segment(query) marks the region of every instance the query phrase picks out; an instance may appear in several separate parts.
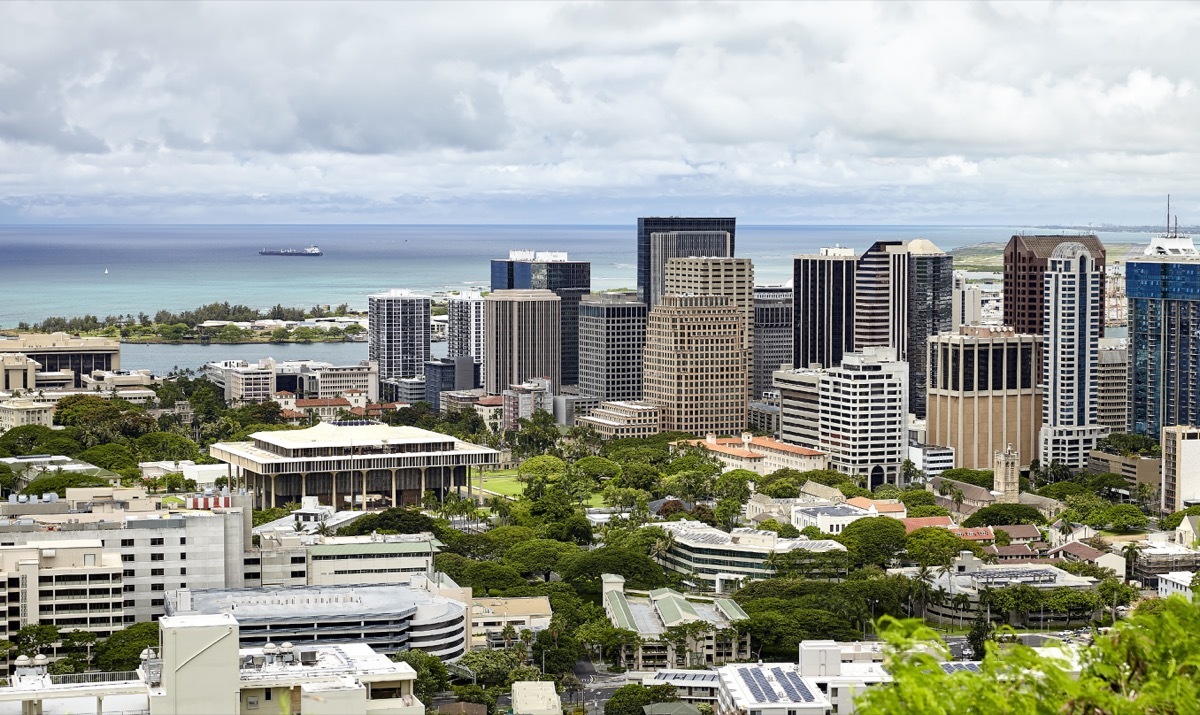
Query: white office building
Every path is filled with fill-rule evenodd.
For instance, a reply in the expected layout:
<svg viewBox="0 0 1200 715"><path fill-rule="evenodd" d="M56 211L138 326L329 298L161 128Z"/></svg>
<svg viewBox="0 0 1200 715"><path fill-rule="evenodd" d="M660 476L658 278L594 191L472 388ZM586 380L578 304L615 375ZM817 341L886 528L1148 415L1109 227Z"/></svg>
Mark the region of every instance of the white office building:
<svg viewBox="0 0 1200 715"><path fill-rule="evenodd" d="M1057 462L1075 471L1087 468L1089 454L1109 431L1098 422L1098 395L1099 343L1103 306L1101 290L1102 270L1096 259L1081 243L1069 242L1057 246L1048 261L1044 281L1043 422L1039 435L1039 459L1044 466Z"/></svg>
<svg viewBox="0 0 1200 715"><path fill-rule="evenodd" d="M482 364L484 359L484 345L485 303L481 292L466 291L447 299L447 325L448 357L471 356L477 364Z"/></svg>

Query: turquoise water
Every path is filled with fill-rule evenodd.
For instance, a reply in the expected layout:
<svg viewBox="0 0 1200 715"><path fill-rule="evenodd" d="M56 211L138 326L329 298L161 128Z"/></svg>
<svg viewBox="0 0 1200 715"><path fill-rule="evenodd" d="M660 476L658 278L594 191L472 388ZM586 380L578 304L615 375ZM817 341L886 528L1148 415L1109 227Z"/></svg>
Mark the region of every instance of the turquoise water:
<svg viewBox="0 0 1200 715"><path fill-rule="evenodd" d="M21 321L35 323L49 316L152 314L161 309L179 311L219 300L259 307L347 303L365 309L367 294L399 286L427 291L487 284L490 258L505 257L509 249L567 250L574 259L592 261L593 288L604 289L635 286L635 226L350 226L0 226L0 326L12 327ZM779 283L791 278L791 255L836 243L862 250L878 239L928 237L944 249L988 241L1004 241L1017 229L1000 227L822 227L738 226L736 254L754 259L757 283ZM261 248L301 247L317 243L326 255L316 258L258 256Z"/></svg>

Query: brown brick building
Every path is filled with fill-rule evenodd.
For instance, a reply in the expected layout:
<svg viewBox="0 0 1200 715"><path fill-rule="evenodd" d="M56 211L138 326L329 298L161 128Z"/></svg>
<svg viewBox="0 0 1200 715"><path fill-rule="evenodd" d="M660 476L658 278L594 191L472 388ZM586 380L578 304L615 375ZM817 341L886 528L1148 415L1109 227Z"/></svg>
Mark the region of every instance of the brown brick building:
<svg viewBox="0 0 1200 715"><path fill-rule="evenodd" d="M1065 235L1013 235L1004 250L1003 306L1003 324L1014 328L1019 334L1043 335L1044 276L1049 258L1060 244L1071 242L1082 244L1097 262L1101 274L1100 295L1105 295L1104 272L1106 253L1102 242L1094 235L1069 236ZM1101 312L1101 336L1104 328L1104 316Z"/></svg>

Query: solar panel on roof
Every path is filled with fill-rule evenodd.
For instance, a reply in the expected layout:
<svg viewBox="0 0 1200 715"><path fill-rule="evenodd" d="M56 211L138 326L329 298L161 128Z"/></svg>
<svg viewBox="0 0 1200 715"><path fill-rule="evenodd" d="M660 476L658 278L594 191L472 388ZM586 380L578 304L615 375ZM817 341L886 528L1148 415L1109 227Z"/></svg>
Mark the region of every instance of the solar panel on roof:
<svg viewBox="0 0 1200 715"><path fill-rule="evenodd" d="M797 689L802 697L802 702L814 702L816 699L805 683L801 679L798 674L786 670L785 675L786 679Z"/></svg>
<svg viewBox="0 0 1200 715"><path fill-rule="evenodd" d="M752 677L747 669L743 668L739 668L737 672L751 694L755 698L756 702L763 702L763 696L757 684Z"/></svg>
<svg viewBox="0 0 1200 715"><path fill-rule="evenodd" d="M765 697L766 701L774 703L779 701L778 696L760 669L755 669L751 671L758 683Z"/></svg>
<svg viewBox="0 0 1200 715"><path fill-rule="evenodd" d="M773 668L772 672L776 679L783 689L788 698L794 702L799 702L803 701L803 697L790 681L786 678L781 668Z"/></svg>

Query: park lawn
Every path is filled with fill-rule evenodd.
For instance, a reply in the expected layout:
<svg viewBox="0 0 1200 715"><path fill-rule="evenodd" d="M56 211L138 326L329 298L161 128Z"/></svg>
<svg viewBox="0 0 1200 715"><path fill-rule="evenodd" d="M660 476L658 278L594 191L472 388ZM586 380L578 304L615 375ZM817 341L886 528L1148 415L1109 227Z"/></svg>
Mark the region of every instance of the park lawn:
<svg viewBox="0 0 1200 715"><path fill-rule="evenodd" d="M492 472L483 476L482 488L505 496L514 497L520 496L523 492L525 486L514 476L495 476ZM595 492L585 503L586 507L601 507L605 505L600 492Z"/></svg>

